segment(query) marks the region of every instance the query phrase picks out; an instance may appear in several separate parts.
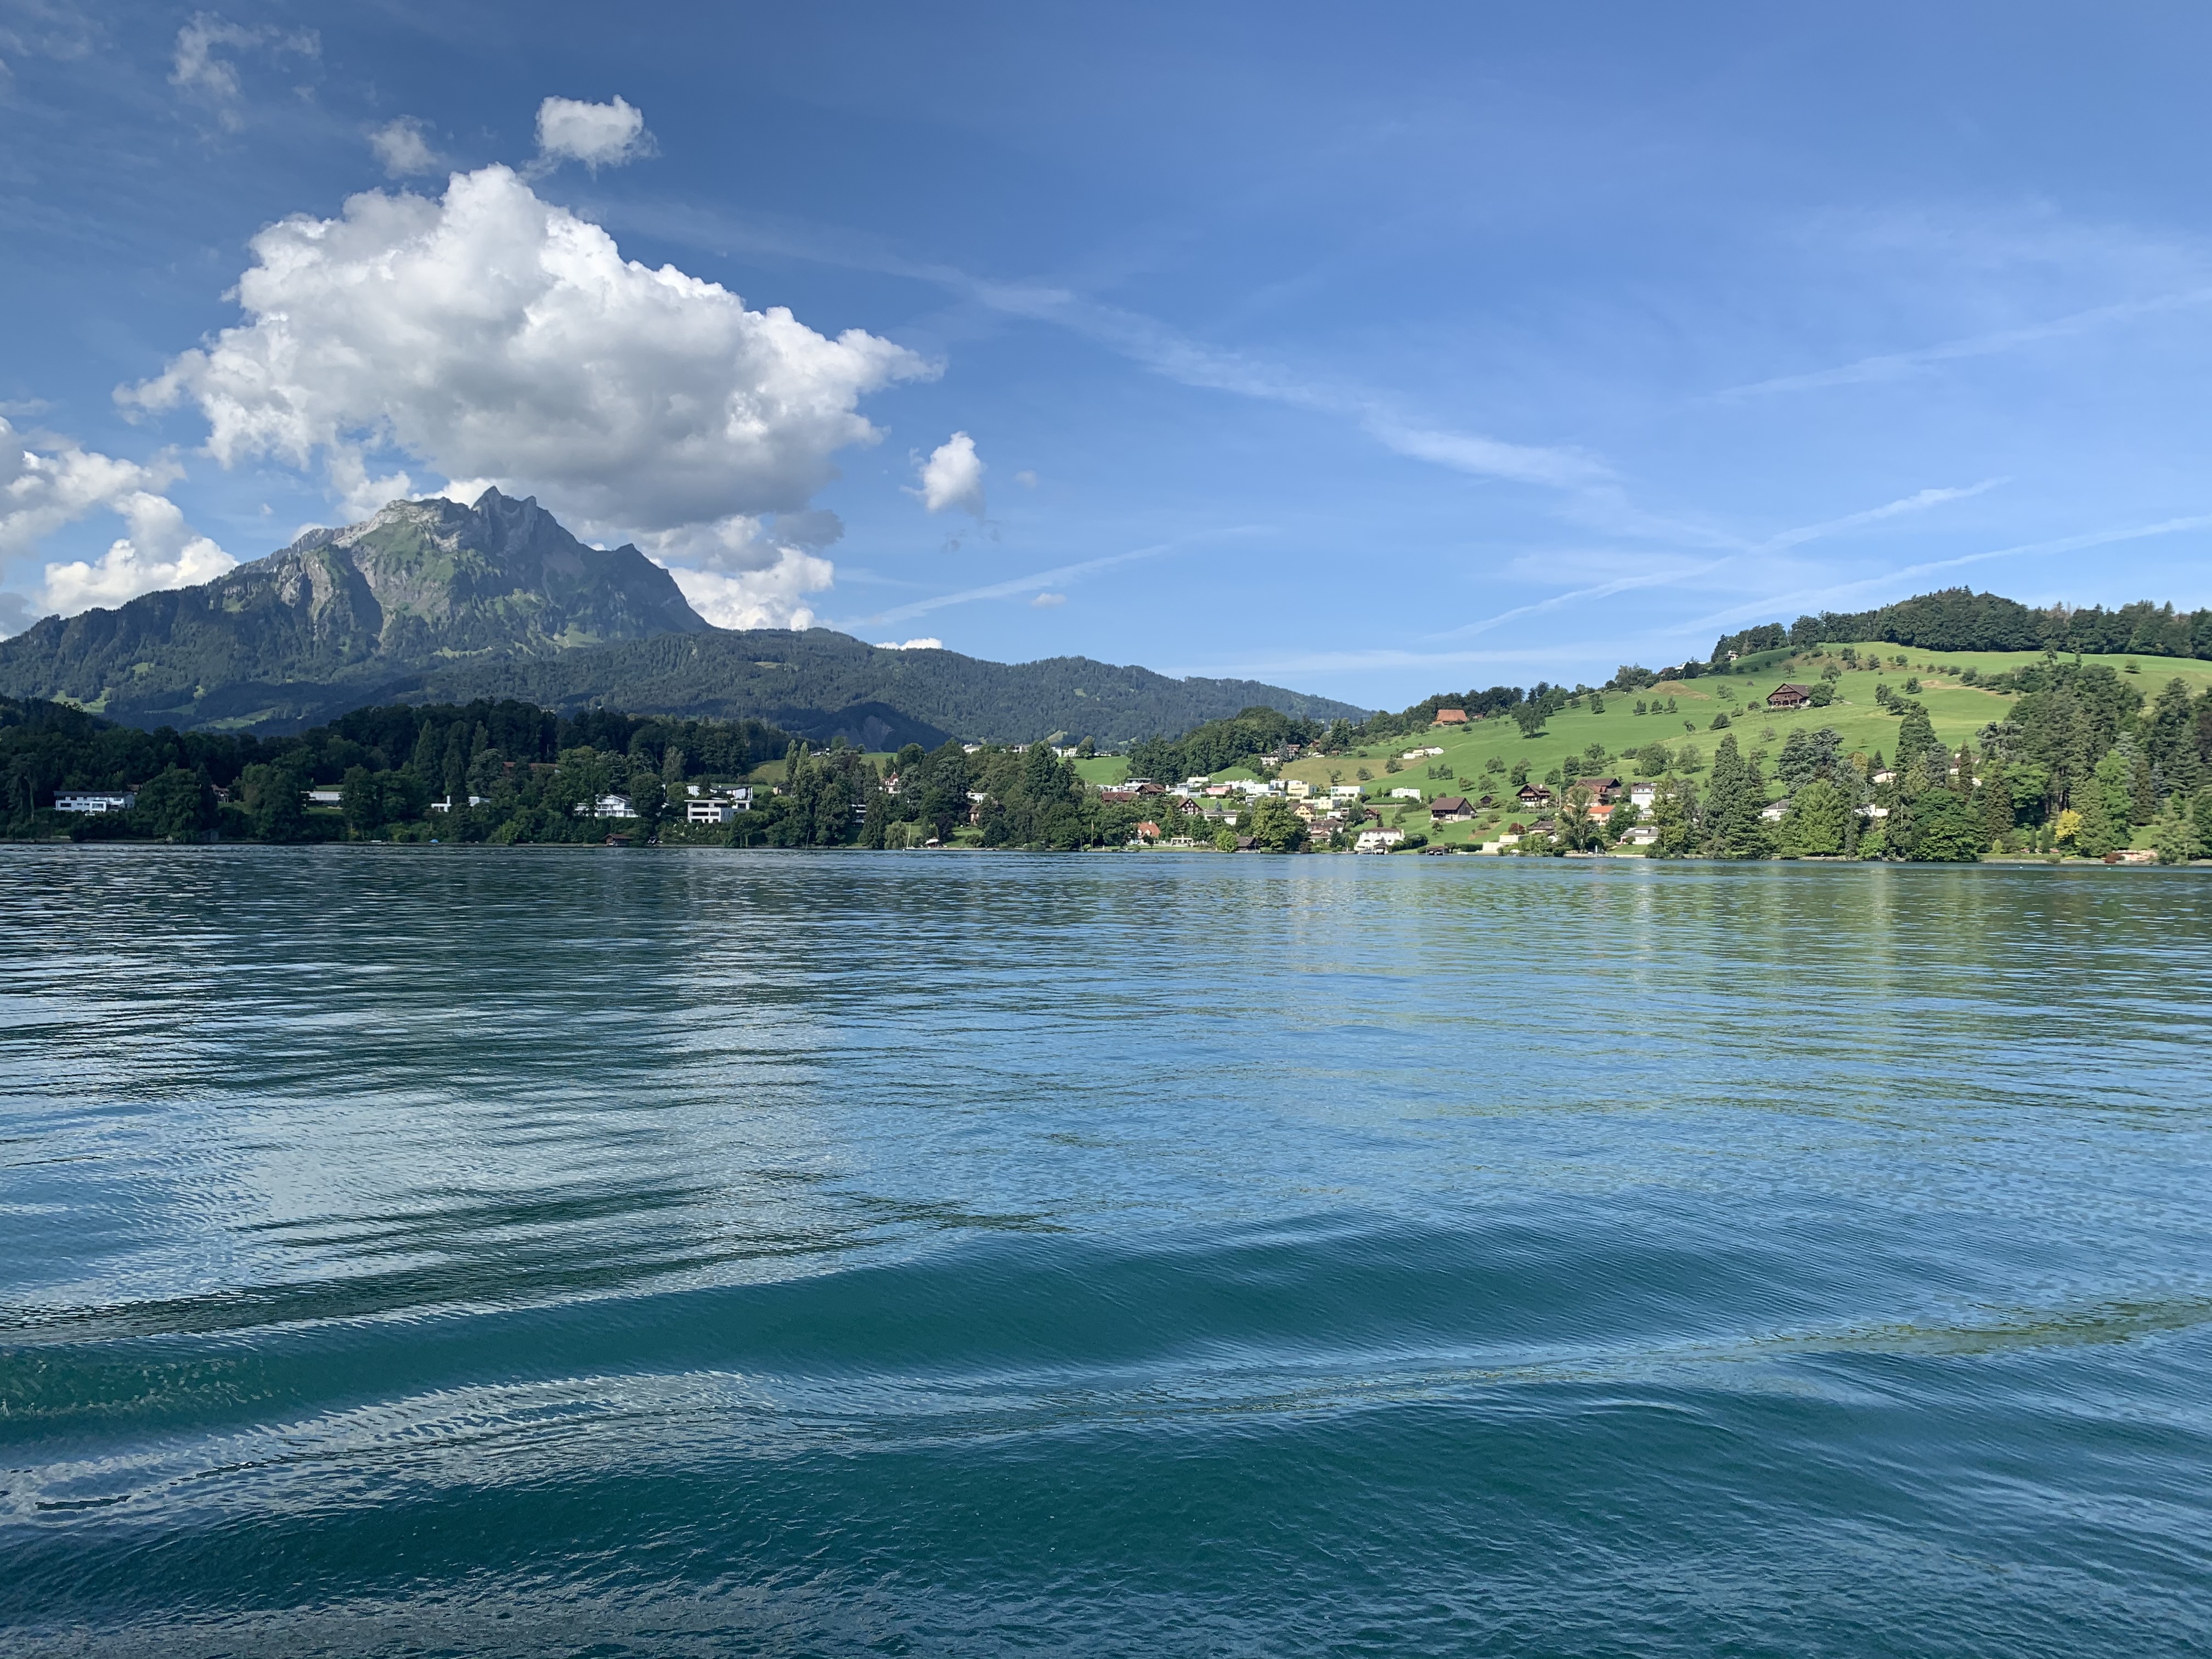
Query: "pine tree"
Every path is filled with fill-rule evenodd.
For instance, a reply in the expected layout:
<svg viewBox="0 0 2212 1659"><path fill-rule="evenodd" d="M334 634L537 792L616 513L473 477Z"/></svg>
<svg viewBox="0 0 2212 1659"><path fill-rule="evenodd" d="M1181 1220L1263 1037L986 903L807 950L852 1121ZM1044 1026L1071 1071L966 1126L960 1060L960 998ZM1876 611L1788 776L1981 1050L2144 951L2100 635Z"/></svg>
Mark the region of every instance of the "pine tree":
<svg viewBox="0 0 2212 1659"><path fill-rule="evenodd" d="M1923 706L1914 702L1905 708L1900 725L1896 750L1895 769L1902 775L1932 750L1937 753L1939 767L1942 752L1936 741L1929 718Z"/></svg>
<svg viewBox="0 0 2212 1659"><path fill-rule="evenodd" d="M1764 804L1755 770L1746 764L1740 755L1733 732L1723 738L1712 763L1711 775L1705 793L1705 848L1711 855L1729 858L1761 857L1766 850L1765 827L1759 815Z"/></svg>

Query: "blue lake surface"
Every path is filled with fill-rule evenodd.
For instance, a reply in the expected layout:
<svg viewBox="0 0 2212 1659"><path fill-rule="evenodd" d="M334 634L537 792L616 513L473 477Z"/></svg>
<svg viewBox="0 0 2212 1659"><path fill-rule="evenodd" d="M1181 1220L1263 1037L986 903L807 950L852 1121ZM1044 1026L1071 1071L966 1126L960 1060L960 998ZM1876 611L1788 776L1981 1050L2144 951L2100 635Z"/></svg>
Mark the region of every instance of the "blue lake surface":
<svg viewBox="0 0 2212 1659"><path fill-rule="evenodd" d="M0 849L0 1650L82 1655L2153 1655L2212 1649L2212 883L2193 872L1195 856L118 848Z"/></svg>

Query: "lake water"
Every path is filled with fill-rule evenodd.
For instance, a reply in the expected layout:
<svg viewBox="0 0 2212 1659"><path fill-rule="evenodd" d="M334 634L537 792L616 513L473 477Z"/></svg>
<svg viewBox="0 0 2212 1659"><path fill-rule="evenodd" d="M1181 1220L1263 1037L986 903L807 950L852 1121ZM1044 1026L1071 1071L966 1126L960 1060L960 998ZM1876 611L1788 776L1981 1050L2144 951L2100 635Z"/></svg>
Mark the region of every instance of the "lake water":
<svg viewBox="0 0 2212 1659"><path fill-rule="evenodd" d="M2201 872L1133 855L815 854L534 849L14 848L0 861L0 1647L11 1654L198 1655L2160 1655L2212 1646L2212 894Z"/></svg>

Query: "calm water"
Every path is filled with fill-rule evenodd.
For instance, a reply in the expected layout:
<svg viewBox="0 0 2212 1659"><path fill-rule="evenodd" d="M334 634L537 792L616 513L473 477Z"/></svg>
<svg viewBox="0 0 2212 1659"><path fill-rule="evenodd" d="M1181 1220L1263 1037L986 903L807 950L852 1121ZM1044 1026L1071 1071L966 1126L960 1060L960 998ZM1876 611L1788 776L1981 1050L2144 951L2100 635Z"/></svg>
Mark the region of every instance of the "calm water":
<svg viewBox="0 0 2212 1659"><path fill-rule="evenodd" d="M489 850L13 848L0 854L0 1638L8 1652L136 1654L2156 1655L2212 1648L2212 887L2192 872L1677 866L1458 860Z"/></svg>

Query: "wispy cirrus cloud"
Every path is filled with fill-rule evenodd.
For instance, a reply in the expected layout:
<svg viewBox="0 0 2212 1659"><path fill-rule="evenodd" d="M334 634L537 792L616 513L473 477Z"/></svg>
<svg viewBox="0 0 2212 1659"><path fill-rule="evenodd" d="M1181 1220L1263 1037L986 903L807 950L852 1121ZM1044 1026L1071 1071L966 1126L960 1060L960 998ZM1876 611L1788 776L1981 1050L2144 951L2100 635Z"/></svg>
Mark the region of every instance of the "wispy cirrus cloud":
<svg viewBox="0 0 2212 1659"><path fill-rule="evenodd" d="M1827 369L1778 377L1727 388L1708 394L1708 402L1747 399L1761 396L1899 380L1931 370L1941 363L1993 356L2139 318L2212 304L2212 286L2093 307L2034 324L1954 339L1916 349L1875 355Z"/></svg>
<svg viewBox="0 0 2212 1659"><path fill-rule="evenodd" d="M1051 325L1085 338L1178 384L1347 419L1374 441L1393 453L1474 476L1569 490L1603 484L1613 474L1601 459L1575 447L1518 443L1452 428L1420 418L1388 392L1316 374L1260 356L1217 347L1146 313L1100 301L1068 285L981 277L948 263L910 259L872 241L819 229L769 226L696 208L606 202L593 204L600 216L722 253L731 249L910 278L996 314Z"/></svg>
<svg viewBox="0 0 2212 1659"><path fill-rule="evenodd" d="M1979 495L2005 482L1993 477L1964 487L1930 487L1875 507L1787 529L1759 540L1739 542L1740 551L1700 563L1631 574L1509 609L1482 620L1428 635L1432 640L1473 637L1510 622L1584 600L1593 600L1640 589L1673 586L1711 574L1742 558L1768 557L1814 541Z"/></svg>
<svg viewBox="0 0 2212 1659"><path fill-rule="evenodd" d="M1680 625L1686 629L1697 629L1748 617L1832 600L1900 585L1930 574L2002 559L2061 554L2212 527L2212 514L2175 518L2146 525L2116 527L1914 564L1846 582L1765 597L1741 604Z"/></svg>
<svg viewBox="0 0 2212 1659"><path fill-rule="evenodd" d="M1264 534L1266 526L1235 526L1041 571L1007 580L941 594L860 617L843 626L852 629L895 623L957 605L986 600L1036 595L1030 603L1048 606L1065 602L1065 595L1046 592L1060 583L1070 583L1101 571L1170 555L1208 543Z"/></svg>

